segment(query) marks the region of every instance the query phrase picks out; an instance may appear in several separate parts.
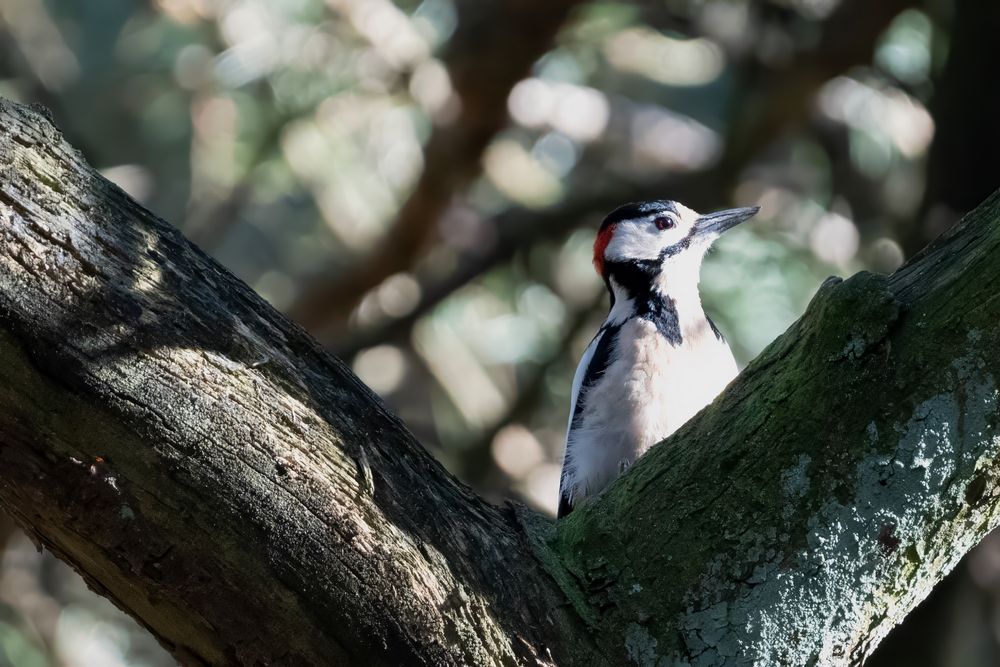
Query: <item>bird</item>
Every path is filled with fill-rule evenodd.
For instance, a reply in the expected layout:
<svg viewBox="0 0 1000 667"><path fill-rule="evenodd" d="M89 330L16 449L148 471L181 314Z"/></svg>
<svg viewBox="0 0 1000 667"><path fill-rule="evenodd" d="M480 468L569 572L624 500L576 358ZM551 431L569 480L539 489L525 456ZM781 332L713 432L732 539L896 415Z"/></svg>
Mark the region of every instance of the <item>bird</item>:
<svg viewBox="0 0 1000 667"><path fill-rule="evenodd" d="M722 233L755 216L760 207L733 208L703 215L674 200L655 200L624 204L606 216L598 229L593 250L593 264L611 297L607 318L585 350L574 375L559 493L558 518L568 515L574 507L598 494L649 448L671 434L714 399L738 373L736 361L721 332L703 310L698 286L702 261L709 248Z"/></svg>

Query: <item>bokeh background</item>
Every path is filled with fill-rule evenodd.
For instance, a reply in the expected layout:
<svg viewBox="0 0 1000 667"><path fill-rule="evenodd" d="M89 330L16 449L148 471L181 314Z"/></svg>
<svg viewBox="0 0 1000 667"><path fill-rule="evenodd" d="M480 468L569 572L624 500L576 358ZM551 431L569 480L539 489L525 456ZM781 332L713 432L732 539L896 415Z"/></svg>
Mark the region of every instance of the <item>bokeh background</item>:
<svg viewBox="0 0 1000 667"><path fill-rule="evenodd" d="M655 197L677 199L701 210L756 204L764 208L756 220L721 239L703 270L705 304L745 364L799 315L823 278L862 270L891 271L1000 184L1000 4L992 0L662 0L651 2L543 0L0 0L0 96L45 105L68 138L102 173L185 234L343 357L454 474L494 501L513 499L553 513L572 375L577 359L603 317L607 301L589 263L593 233L602 215L624 201ZM0 567L0 665L151 666L173 664L144 630L86 588L71 570L30 543L14 525L3 526ZM988 538L885 644L870 665L1000 666L1000 535Z"/></svg>

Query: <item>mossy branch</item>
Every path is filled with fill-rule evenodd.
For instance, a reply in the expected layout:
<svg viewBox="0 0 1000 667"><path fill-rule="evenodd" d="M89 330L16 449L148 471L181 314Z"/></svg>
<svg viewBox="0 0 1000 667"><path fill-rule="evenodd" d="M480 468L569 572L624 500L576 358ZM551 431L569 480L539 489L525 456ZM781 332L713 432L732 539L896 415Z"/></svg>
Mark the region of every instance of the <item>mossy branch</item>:
<svg viewBox="0 0 1000 667"><path fill-rule="evenodd" d="M139 619L182 664L312 665L339 664L393 665L548 664L556 658L593 662L593 649L556 587L532 556L513 513L486 504L449 476L348 369L221 267L91 169L42 115L0 99L0 504L40 543L74 566L93 588Z"/></svg>
<svg viewBox="0 0 1000 667"><path fill-rule="evenodd" d="M712 406L641 460L593 506L571 516L557 531L556 547L576 583L571 594L609 651L618 643L623 653L649 664L746 665L856 665L998 521L1000 489L1000 410L998 402L1000 323L1000 193L892 277L861 273L845 281L827 280L803 317L758 357Z"/></svg>
<svg viewBox="0 0 1000 667"><path fill-rule="evenodd" d="M634 466L597 501L557 525L522 508L491 507L446 474L346 368L209 258L94 172L42 114L0 101L0 504L40 542L77 568L89 584L144 623L183 664L484 664L797 665L857 663L997 521L1000 442L997 387L1000 335L1000 196L995 196L907 266L890 277L865 274L823 285L804 317L760 356L712 406Z"/></svg>

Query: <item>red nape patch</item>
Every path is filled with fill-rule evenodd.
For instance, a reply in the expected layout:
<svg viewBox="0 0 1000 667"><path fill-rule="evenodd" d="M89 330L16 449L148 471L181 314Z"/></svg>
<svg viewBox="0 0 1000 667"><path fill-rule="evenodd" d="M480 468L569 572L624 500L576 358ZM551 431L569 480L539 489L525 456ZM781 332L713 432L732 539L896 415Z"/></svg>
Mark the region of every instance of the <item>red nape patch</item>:
<svg viewBox="0 0 1000 667"><path fill-rule="evenodd" d="M613 236L617 224L611 224L599 230L594 246L593 264L599 276L604 278L604 253Z"/></svg>

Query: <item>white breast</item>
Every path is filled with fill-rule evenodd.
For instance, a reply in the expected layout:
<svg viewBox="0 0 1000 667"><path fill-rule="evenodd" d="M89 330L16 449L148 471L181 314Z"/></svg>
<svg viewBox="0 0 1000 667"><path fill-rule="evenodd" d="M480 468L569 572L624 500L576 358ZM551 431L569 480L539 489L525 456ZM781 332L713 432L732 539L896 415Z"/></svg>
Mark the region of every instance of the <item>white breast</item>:
<svg viewBox="0 0 1000 667"><path fill-rule="evenodd" d="M675 347L659 334L654 323L638 318L630 320L622 326L615 349L615 356L600 382L587 392L581 421L568 433L563 485L575 500L599 492L650 447L668 436L714 399L737 374L736 363L727 344L717 338L708 321L702 316L682 323L682 345Z"/></svg>

